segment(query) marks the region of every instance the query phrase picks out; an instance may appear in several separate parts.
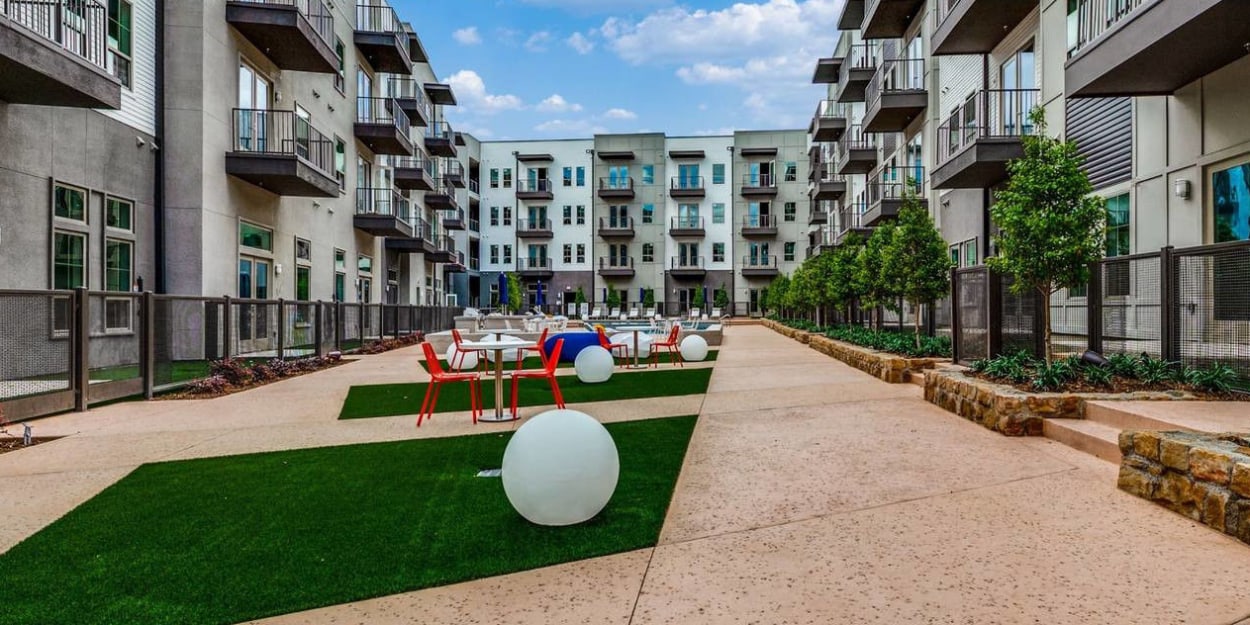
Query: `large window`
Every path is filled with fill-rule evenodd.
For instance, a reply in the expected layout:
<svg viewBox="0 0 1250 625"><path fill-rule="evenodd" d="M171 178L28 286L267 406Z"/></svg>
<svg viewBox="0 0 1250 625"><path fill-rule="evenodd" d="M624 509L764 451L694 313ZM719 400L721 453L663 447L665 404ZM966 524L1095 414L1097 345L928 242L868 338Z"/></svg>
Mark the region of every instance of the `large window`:
<svg viewBox="0 0 1250 625"><path fill-rule="evenodd" d="M334 268L335 272L334 279L334 297L336 302L340 302L345 301L346 275L346 251L339 249L334 249Z"/></svg>
<svg viewBox="0 0 1250 625"><path fill-rule="evenodd" d="M105 290L112 292L129 292L133 284L133 244L128 241L113 239L107 239L105 245Z"/></svg>
<svg viewBox="0 0 1250 625"><path fill-rule="evenodd" d="M1212 218L1214 242L1218 243L1250 239L1250 163L1245 163L1217 171L1212 174L1212 190L1213 212Z"/></svg>
<svg viewBox="0 0 1250 625"><path fill-rule="evenodd" d="M641 183L645 185L650 185L654 184L654 165L643 165L641 169L641 176L642 180Z"/></svg>
<svg viewBox="0 0 1250 625"><path fill-rule="evenodd" d="M784 202L784 211L783 213L785 222L795 222L797 215L797 207L796 202Z"/></svg>
<svg viewBox="0 0 1250 625"><path fill-rule="evenodd" d="M109 70L120 80L123 87L130 88L132 84L131 58L132 50L132 10L131 3L125 0L108 0L108 30Z"/></svg>
<svg viewBox="0 0 1250 625"><path fill-rule="evenodd" d="M724 224L726 220L725 203L713 203L712 208L712 224Z"/></svg>
<svg viewBox="0 0 1250 625"><path fill-rule="evenodd" d="M272 251L272 238L273 234L272 230L246 222L240 222L239 241L241 246L266 251Z"/></svg>
<svg viewBox="0 0 1250 625"><path fill-rule="evenodd" d="M86 236L81 234L58 231L54 233L53 289L73 289L87 286L85 270Z"/></svg>
<svg viewBox="0 0 1250 625"><path fill-rule="evenodd" d="M106 198L106 227L133 232L134 228L133 223L133 203L115 198Z"/></svg>
<svg viewBox="0 0 1250 625"><path fill-rule="evenodd" d="M726 168L724 163L718 163L712 165L712 184L724 184L725 182Z"/></svg>
<svg viewBox="0 0 1250 625"><path fill-rule="evenodd" d="M86 222L86 194L84 190L57 184L54 190L54 213L56 217L78 221Z"/></svg>
<svg viewBox="0 0 1250 625"><path fill-rule="evenodd" d="M642 243L641 262L648 263L654 262L654 243Z"/></svg>

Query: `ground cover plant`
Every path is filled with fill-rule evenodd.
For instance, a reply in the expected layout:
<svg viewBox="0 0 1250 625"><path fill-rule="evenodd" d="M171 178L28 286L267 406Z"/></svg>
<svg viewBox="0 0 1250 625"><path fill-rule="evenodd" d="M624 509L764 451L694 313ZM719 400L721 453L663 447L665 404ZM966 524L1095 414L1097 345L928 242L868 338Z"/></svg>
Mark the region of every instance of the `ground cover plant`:
<svg viewBox="0 0 1250 625"><path fill-rule="evenodd" d="M791 328L823 335L828 338L879 351L915 358L951 358L952 348L950 338L945 336L919 336L919 342L913 333L893 330L880 330L854 325L843 325L824 327L803 319L773 319Z"/></svg>
<svg viewBox="0 0 1250 625"><path fill-rule="evenodd" d="M1250 399L1250 396L1236 393L1239 381L1237 372L1229 366L1217 363L1202 367L1192 367L1147 355L1114 354L1108 357L1106 364L1101 366L1083 362L1078 355L1057 359L1048 364L1025 351L972 362L971 371L976 377L1010 385L1021 390L1043 392L1097 392L1124 393L1138 391L1188 391L1211 399Z"/></svg>
<svg viewBox="0 0 1250 625"><path fill-rule="evenodd" d="M0 624L89 625L129 623L226 624L655 546L696 419L692 416L608 424L620 455L620 485L605 510L585 525L550 529L529 524L511 509L499 479L474 477L481 468L498 468L511 433L367 444L151 464L142 467L0 557L0 585L6 592Z"/></svg>

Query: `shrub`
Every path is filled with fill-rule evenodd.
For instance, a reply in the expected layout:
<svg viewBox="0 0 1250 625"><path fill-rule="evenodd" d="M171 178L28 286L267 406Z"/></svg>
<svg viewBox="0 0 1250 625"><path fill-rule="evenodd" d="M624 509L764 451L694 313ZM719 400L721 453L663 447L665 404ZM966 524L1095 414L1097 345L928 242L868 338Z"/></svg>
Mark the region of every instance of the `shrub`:
<svg viewBox="0 0 1250 625"><path fill-rule="evenodd" d="M1178 377L1177 373L1179 368L1174 363L1143 354L1138 363L1137 377L1142 383L1153 385L1176 381Z"/></svg>
<svg viewBox="0 0 1250 625"><path fill-rule="evenodd" d="M217 395L226 392L233 386L225 377L218 375L211 375L211 376L193 381L186 386L186 392L191 395Z"/></svg>
<svg viewBox="0 0 1250 625"><path fill-rule="evenodd" d="M1186 382L1191 385L1205 391L1216 393L1230 393L1238 379L1238 373L1230 366L1220 363L1215 363L1205 368L1197 369L1191 369L1187 371Z"/></svg>
<svg viewBox="0 0 1250 625"><path fill-rule="evenodd" d="M210 362L209 373L209 377L221 377L228 384L235 386L245 386L253 380L254 376L252 369L244 362L231 358Z"/></svg>
<svg viewBox="0 0 1250 625"><path fill-rule="evenodd" d="M1110 367L1089 366L1084 368L1084 380L1091 385L1099 387L1107 387L1111 386L1114 376L1114 370Z"/></svg>

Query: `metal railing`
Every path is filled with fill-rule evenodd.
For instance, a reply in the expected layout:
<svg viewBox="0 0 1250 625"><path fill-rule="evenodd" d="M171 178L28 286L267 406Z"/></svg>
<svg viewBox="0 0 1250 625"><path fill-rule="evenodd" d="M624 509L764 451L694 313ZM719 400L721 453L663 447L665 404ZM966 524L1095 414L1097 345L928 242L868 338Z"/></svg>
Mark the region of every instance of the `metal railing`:
<svg viewBox="0 0 1250 625"><path fill-rule="evenodd" d="M393 125L406 139L409 135L411 129L409 120L396 99L390 98L364 97L357 97L357 124Z"/></svg>
<svg viewBox="0 0 1250 625"><path fill-rule="evenodd" d="M517 232L548 232L552 231L552 223L550 219L545 219L523 220L519 220L517 224Z"/></svg>
<svg viewBox="0 0 1250 625"><path fill-rule="evenodd" d="M633 177L607 177L599 179L599 189L604 190L630 190L634 189L635 183Z"/></svg>
<svg viewBox="0 0 1250 625"><path fill-rule="evenodd" d="M393 216L405 222L410 221L410 202L394 189L386 188L357 188L356 193L356 215L376 215Z"/></svg>
<svg viewBox="0 0 1250 625"><path fill-rule="evenodd" d="M427 119L430 115L431 107L424 91L423 84L408 77L398 76L390 76L386 83L386 96L393 98L414 100Z"/></svg>
<svg viewBox="0 0 1250 625"><path fill-rule="evenodd" d="M671 178L670 184L670 188L674 190L698 190L705 189L705 181L703 176L679 176Z"/></svg>
<svg viewBox="0 0 1250 625"><path fill-rule="evenodd" d="M743 256L742 261L742 267L750 269L776 269L778 266L778 259L777 255L761 254Z"/></svg>
<svg viewBox="0 0 1250 625"><path fill-rule="evenodd" d="M706 264L705 257L697 256L675 256L670 259L670 269L706 269Z"/></svg>
<svg viewBox="0 0 1250 625"><path fill-rule="evenodd" d="M746 174L742 176L742 188L775 188L777 185L777 177L773 174Z"/></svg>
<svg viewBox="0 0 1250 625"><path fill-rule="evenodd" d="M1034 129L1028 117L1039 101L1039 89L1024 90L983 90L976 93L946 119L938 130L938 164L944 163L980 139L1001 139L1032 134Z"/></svg>
<svg viewBox="0 0 1250 625"><path fill-rule="evenodd" d="M436 248L440 251L449 253L454 255L456 252L456 247L454 238L446 235L437 236L436 244Z"/></svg>
<svg viewBox="0 0 1250 625"><path fill-rule="evenodd" d="M470 192L476 194L480 194L480 183L477 179L471 178L468 183L468 188Z"/></svg>
<svg viewBox="0 0 1250 625"><path fill-rule="evenodd" d="M432 177L434 176L434 162L422 151L418 148L414 148L414 156L398 155L382 155L382 162L387 166L397 169L419 169Z"/></svg>
<svg viewBox="0 0 1250 625"><path fill-rule="evenodd" d="M454 131L448 122L443 121L429 124L426 128L424 135L427 139L429 138L450 141L454 140Z"/></svg>
<svg viewBox="0 0 1250 625"><path fill-rule="evenodd" d="M849 118L846 105L830 98L819 102L814 117L824 119L835 119L840 118L844 119Z"/></svg>
<svg viewBox="0 0 1250 625"><path fill-rule="evenodd" d="M533 180L525 179L517 181L517 191L520 193L548 193L553 192L553 186L550 179L537 179Z"/></svg>
<svg viewBox="0 0 1250 625"><path fill-rule="evenodd" d="M843 64L843 72L847 71L851 69L869 69L875 67L877 62L876 43L868 42L853 43L849 48Z"/></svg>
<svg viewBox="0 0 1250 625"><path fill-rule="evenodd" d="M876 171L867 182L871 183L894 184L905 184L910 186L914 191L923 189L925 178L925 168L921 166L885 166Z"/></svg>
<svg viewBox="0 0 1250 625"><path fill-rule="evenodd" d="M101 69L108 71L108 16L107 7L98 0L3 0L0 4L0 10L14 23L23 27L42 38L55 43L68 53L78 57Z"/></svg>
<svg viewBox="0 0 1250 625"><path fill-rule="evenodd" d="M480 219L476 218L471 218L468 223L470 231L475 232L480 232Z"/></svg>
<svg viewBox="0 0 1250 625"><path fill-rule="evenodd" d="M610 256L608 257L599 257L599 269L634 269L634 261L633 257L627 256Z"/></svg>
<svg viewBox="0 0 1250 625"><path fill-rule="evenodd" d="M442 162L443 166L443 172L444 176L463 177L464 171L462 163L456 159L448 158L444 158Z"/></svg>
<svg viewBox="0 0 1250 625"><path fill-rule="evenodd" d="M865 102L870 105L881 97L883 93L906 91L920 91L925 90L925 62L923 58L903 58L884 61L877 69L875 74L866 87L865 94Z"/></svg>
<svg viewBox="0 0 1250 625"><path fill-rule="evenodd" d="M865 133L861 125L857 124L849 126L841 139L837 142L838 148L838 157L840 161L844 160L848 157L850 150L872 150L876 149L876 135L872 133Z"/></svg>
<svg viewBox="0 0 1250 625"><path fill-rule="evenodd" d="M963 0L938 0L937 5L937 19L936 24L940 26L945 20Z"/></svg>
<svg viewBox="0 0 1250 625"><path fill-rule="evenodd" d="M334 178L334 143L310 125L309 121L298 116L292 111L282 111L262 109L233 109L233 152L286 156L296 156L328 177Z"/></svg>
<svg viewBox="0 0 1250 625"><path fill-rule="evenodd" d="M523 257L518 258L517 262L519 270L544 271L552 270L552 260L548 257Z"/></svg>
<svg viewBox="0 0 1250 625"><path fill-rule="evenodd" d="M357 3L356 10L356 30L363 32L386 33L404 37L405 43L403 47L407 54L406 45L407 32L396 12L389 4L383 3L372 4L362 3Z"/></svg>
<svg viewBox="0 0 1250 625"><path fill-rule="evenodd" d="M821 161L817 166L814 181L820 183L845 182L845 176L837 173L835 164L831 162L827 162Z"/></svg>
<svg viewBox="0 0 1250 625"><path fill-rule="evenodd" d="M700 230L704 229L704 218L696 216L679 216L671 219L670 230Z"/></svg>
<svg viewBox="0 0 1250 625"><path fill-rule="evenodd" d="M599 230L631 230L635 227L633 218L626 215L618 215L607 217L601 217L599 220Z"/></svg>
<svg viewBox="0 0 1250 625"><path fill-rule="evenodd" d="M775 229L777 225L776 215L761 215L757 214L744 216L742 223L742 229Z"/></svg>
<svg viewBox="0 0 1250 625"><path fill-rule="evenodd" d="M469 259L468 266L471 271L480 271L480 267L481 263L480 258L470 257Z"/></svg>
<svg viewBox="0 0 1250 625"><path fill-rule="evenodd" d="M317 36L325 43L333 49L335 40L333 16L328 6L321 0L233 0L238 2L255 4L294 7L299 15L305 19L312 27Z"/></svg>
<svg viewBox="0 0 1250 625"><path fill-rule="evenodd" d="M1155 4L1163 0L1078 0L1075 14L1069 14L1069 20L1075 20L1074 28L1070 28L1070 36L1075 36L1075 41L1069 41L1069 57L1074 56L1142 7Z"/></svg>

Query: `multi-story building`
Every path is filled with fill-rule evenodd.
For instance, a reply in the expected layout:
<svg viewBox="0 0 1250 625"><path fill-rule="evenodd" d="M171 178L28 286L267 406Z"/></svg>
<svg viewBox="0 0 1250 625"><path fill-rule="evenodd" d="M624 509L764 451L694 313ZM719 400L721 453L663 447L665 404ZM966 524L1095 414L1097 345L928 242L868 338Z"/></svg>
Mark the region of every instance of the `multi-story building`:
<svg viewBox="0 0 1250 625"><path fill-rule="evenodd" d="M808 229L811 206L808 200L809 181L808 141L803 131L738 131L733 138L734 159L733 228L735 258L729 259L730 268L735 274L732 301L747 304L748 311L758 311L762 293L779 273L791 273L806 258L798 248ZM800 215L798 206L803 206L806 214Z"/></svg>

